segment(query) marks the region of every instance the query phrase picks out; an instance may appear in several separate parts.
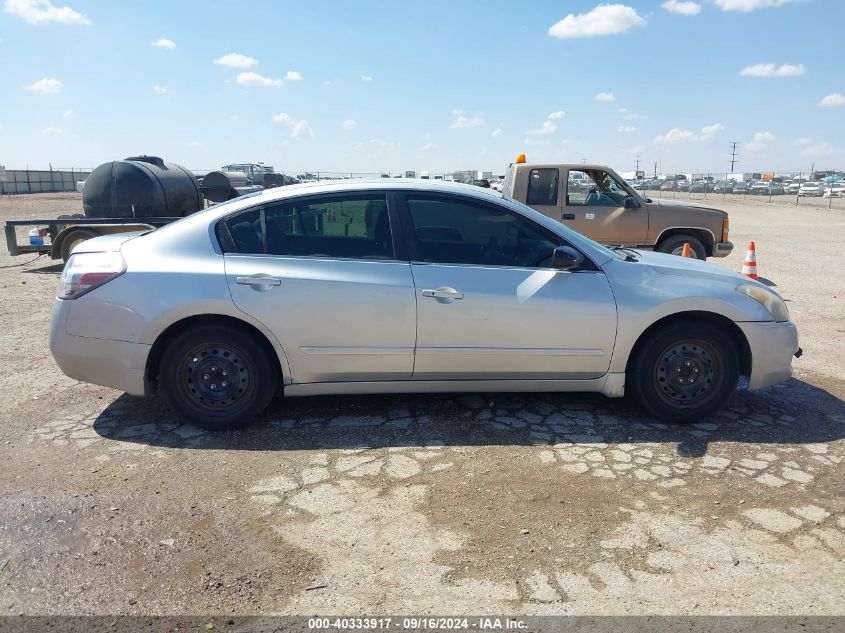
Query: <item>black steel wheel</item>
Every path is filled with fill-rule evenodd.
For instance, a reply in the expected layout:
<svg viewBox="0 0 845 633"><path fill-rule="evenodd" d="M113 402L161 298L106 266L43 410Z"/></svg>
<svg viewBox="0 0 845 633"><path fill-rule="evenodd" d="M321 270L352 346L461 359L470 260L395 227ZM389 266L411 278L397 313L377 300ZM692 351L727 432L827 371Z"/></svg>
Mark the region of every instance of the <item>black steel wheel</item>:
<svg viewBox="0 0 845 633"><path fill-rule="evenodd" d="M192 424L211 430L221 430L243 427L265 408L274 394L279 383L277 364L255 338L239 330L220 326L201 326L178 335L168 346L163 353L159 375L159 384L161 392L173 410Z"/></svg>
<svg viewBox="0 0 845 633"><path fill-rule="evenodd" d="M735 344L724 331L709 323L699 322L684 322L671 325L654 332L639 345L635 356L630 364L626 382L632 393L644 408L658 418L678 422L691 422L706 418L724 405L736 388L739 375L739 361Z"/></svg>

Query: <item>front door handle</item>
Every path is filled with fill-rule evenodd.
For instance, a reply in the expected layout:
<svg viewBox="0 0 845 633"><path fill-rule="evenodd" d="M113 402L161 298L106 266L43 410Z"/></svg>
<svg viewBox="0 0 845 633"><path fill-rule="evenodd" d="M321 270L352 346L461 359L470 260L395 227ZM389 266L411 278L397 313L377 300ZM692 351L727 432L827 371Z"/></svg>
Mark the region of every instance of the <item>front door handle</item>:
<svg viewBox="0 0 845 633"><path fill-rule="evenodd" d="M439 287L433 290L427 289L422 291L422 296L438 299L456 300L464 298L464 293L458 291L450 287Z"/></svg>
<svg viewBox="0 0 845 633"><path fill-rule="evenodd" d="M250 276L238 276L236 279L237 284L249 286L256 290L268 290L274 286L280 286L282 282L281 279L264 274L258 274Z"/></svg>

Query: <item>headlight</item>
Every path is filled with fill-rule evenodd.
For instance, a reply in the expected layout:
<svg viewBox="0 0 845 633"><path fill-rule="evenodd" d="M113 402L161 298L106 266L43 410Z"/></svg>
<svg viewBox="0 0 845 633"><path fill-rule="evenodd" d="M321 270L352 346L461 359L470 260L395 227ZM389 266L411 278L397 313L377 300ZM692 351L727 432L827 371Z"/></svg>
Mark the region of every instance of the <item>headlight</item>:
<svg viewBox="0 0 845 633"><path fill-rule="evenodd" d="M776 322L784 322L789 320L789 315L787 307L781 298L772 292L762 287L751 284L741 284L736 287L737 291L746 295L758 302L770 312Z"/></svg>

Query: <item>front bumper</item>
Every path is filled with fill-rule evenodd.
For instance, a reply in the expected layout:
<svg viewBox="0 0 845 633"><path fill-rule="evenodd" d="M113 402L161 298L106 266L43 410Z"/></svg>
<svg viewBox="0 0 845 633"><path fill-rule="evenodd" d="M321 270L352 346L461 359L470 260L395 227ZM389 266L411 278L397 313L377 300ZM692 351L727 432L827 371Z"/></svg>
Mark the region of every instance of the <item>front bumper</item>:
<svg viewBox="0 0 845 633"><path fill-rule="evenodd" d="M743 332L750 345L752 364L748 387L751 390L758 389L785 381L792 375L792 358L800 355L802 351L799 345L798 331L792 322L740 322L736 324Z"/></svg>
<svg viewBox="0 0 845 633"><path fill-rule="evenodd" d="M724 257L730 254L733 250L734 246L732 242L728 241L724 241L715 244L712 256L715 257Z"/></svg>
<svg viewBox="0 0 845 633"><path fill-rule="evenodd" d="M145 368L151 345L70 335L66 330L66 321L72 302L67 300L56 300L53 308L49 339L49 347L56 362L60 368L68 377L81 381L118 389L133 395L145 395Z"/></svg>

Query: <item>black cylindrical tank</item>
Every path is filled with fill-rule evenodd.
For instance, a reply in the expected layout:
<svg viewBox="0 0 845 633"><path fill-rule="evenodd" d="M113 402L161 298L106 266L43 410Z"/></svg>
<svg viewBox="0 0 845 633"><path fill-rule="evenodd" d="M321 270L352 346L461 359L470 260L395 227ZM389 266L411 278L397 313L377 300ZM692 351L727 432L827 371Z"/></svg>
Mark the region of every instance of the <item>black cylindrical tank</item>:
<svg viewBox="0 0 845 633"><path fill-rule="evenodd" d="M121 218L182 217L202 209L204 202L197 179L190 171L174 163L168 163L157 157L147 156L138 156L99 165L86 179L83 191L83 208L86 216L92 218Z"/></svg>
<svg viewBox="0 0 845 633"><path fill-rule="evenodd" d="M209 201L217 203L226 201L239 195L237 189L247 187L247 176L244 172L226 171L212 171L205 175L203 179L202 189L206 197Z"/></svg>

